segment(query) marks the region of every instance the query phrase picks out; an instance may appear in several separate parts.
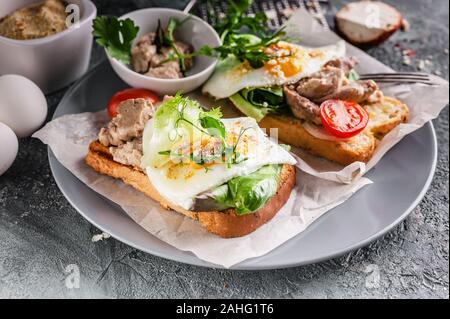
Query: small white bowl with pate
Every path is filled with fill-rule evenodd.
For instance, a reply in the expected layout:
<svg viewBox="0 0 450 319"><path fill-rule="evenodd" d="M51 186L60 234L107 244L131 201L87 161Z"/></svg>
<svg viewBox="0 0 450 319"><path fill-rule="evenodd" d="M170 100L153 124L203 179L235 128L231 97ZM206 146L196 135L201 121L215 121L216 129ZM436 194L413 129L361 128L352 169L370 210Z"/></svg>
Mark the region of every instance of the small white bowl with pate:
<svg viewBox="0 0 450 319"><path fill-rule="evenodd" d="M97 12L95 5L90 0L65 0L64 4L68 17L73 11L79 19L79 23L72 23L62 31L38 38L29 38L19 39L0 35L0 74L16 74L24 76L34 82L46 93L53 92L66 86L80 77L87 71L89 63L92 44L92 22ZM44 0L16 0L12 1L2 1L0 8L0 19L10 16L22 8L44 2ZM20 18L10 25L23 22ZM77 12L71 10L79 10Z"/></svg>
<svg viewBox="0 0 450 319"><path fill-rule="evenodd" d="M195 51L206 45L212 47L216 47L220 45L220 39L217 33L209 24L197 17L178 10L163 8L149 8L131 12L118 18L121 19L131 19L140 28L132 46L134 47L139 40L146 34L150 32L156 32L158 25L158 20L165 29L170 18L176 19L179 21L185 21L174 33L174 38L178 41L190 44ZM202 85L212 74L217 63L217 59L204 56L195 56L192 68L187 70L184 77L176 78L158 78L134 71L132 66L124 63L112 57L107 53L108 58L114 70L122 80L132 87L143 88L151 90L161 95L172 95L178 92L187 93L196 89Z"/></svg>

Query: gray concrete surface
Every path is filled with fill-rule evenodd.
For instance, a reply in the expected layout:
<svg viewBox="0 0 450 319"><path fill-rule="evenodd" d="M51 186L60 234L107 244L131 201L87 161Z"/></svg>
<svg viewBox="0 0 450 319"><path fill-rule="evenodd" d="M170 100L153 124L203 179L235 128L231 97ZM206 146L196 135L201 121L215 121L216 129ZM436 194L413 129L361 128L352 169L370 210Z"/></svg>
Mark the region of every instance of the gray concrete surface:
<svg viewBox="0 0 450 319"><path fill-rule="evenodd" d="M99 232L78 214L59 191L50 172L46 147L36 140L28 138L21 140L19 155L10 170L0 178L0 297L8 298L55 297L106 297L139 298L144 297L165 298L216 297L345 298L448 298L449 240L449 164L449 113L448 106L434 123L438 135L439 155L437 170L430 189L423 200L407 219L386 236L368 246L339 258L318 264L283 270L249 272L205 269L165 260L136 250L113 239L93 243L90 238ZM448 0L403 0L393 2L411 23L411 30L406 33L398 33L385 44L369 50L370 54L398 70L417 70L420 59L431 60L425 71L439 73L448 80L449 16ZM100 14L117 14L154 4L162 5L164 1L140 1L96 0ZM81 275L80 288L68 289L66 283L70 264L78 265ZM410 65L404 65L399 51L394 48L397 43L415 50L417 54ZM63 90L48 97L51 115L64 92ZM102 51L95 47L92 65L103 58ZM339 6L343 1L332 1ZM174 7L177 1L171 1Z"/></svg>

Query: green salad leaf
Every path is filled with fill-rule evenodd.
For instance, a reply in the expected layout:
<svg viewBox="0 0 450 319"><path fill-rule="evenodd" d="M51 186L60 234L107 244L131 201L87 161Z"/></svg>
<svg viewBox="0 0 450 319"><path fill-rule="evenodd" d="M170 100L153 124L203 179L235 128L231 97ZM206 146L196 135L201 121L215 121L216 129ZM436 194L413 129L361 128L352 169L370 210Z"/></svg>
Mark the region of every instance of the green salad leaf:
<svg viewBox="0 0 450 319"><path fill-rule="evenodd" d="M246 115L255 119L259 122L269 113L282 111L286 106L286 104L282 88L277 86L278 87L264 88L255 88L245 89L229 97L233 104L242 112Z"/></svg>
<svg viewBox="0 0 450 319"><path fill-rule="evenodd" d="M284 97L283 90L279 85L275 87L267 88L257 88L245 89L241 91L241 95L248 101L252 104L256 106L268 108L275 110L281 108L285 105L285 101Z"/></svg>
<svg viewBox="0 0 450 319"><path fill-rule="evenodd" d="M236 177L232 179L225 184L220 186L212 191L210 195L221 208L236 208L236 215L245 215L256 211L265 205L268 200L276 193L278 187L279 175L280 174L282 165L266 165L255 172L248 175Z"/></svg>
<svg viewBox="0 0 450 319"><path fill-rule="evenodd" d="M93 20L93 35L96 42L105 48L110 56L126 64L130 64L130 53L133 40L135 39L139 30L139 27L135 25L131 19L119 20L118 18L114 17L99 16Z"/></svg>

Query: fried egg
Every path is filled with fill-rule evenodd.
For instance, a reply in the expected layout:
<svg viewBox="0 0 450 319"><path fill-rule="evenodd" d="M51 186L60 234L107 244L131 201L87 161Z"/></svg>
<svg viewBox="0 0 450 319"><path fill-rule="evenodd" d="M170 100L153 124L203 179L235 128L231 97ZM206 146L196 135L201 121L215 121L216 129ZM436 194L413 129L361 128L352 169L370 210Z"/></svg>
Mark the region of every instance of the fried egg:
<svg viewBox="0 0 450 319"><path fill-rule="evenodd" d="M151 182L160 195L170 202L185 209L190 209L194 203L196 196L223 184L235 177L249 174L268 164L287 164L294 165L296 161L289 152L275 142L270 140L254 119L245 117L245 118L222 119L227 133L227 145L235 145L243 161L230 165L222 160L200 165L191 160L180 161L172 160L166 162L163 166L153 165L148 165L144 168ZM153 145L152 131L154 125L147 125L144 132L144 143L149 150L158 145ZM204 142L199 142L203 146ZM188 145L187 149L192 148Z"/></svg>
<svg viewBox="0 0 450 319"><path fill-rule="evenodd" d="M341 41L333 45L316 48L309 48L291 43L281 41L266 48L266 53L273 58L266 62L263 67L257 69L253 69L248 62L240 62L235 57L230 57L221 62L213 75L204 86L202 90L204 94L208 94L218 99L229 97L245 88L268 87L287 84L296 82L305 77L307 77L320 70L324 64L333 59L345 56L345 42Z"/></svg>

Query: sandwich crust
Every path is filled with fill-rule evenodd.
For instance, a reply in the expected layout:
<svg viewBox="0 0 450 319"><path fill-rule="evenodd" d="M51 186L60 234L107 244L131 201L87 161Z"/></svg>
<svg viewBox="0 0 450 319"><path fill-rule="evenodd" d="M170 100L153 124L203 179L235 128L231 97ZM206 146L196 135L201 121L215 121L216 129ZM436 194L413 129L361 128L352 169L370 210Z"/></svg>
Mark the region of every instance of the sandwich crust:
<svg viewBox="0 0 450 319"><path fill-rule="evenodd" d="M225 238L241 237L252 232L274 217L277 212L282 208L289 198L296 181L296 175L295 168L290 165L284 165L281 172L281 177L276 194L269 199L265 206L253 213L241 216L237 216L234 209L228 209L223 211L203 212L197 212L186 210L171 203L164 199L156 190L145 173L131 166L124 165L114 161L107 147L96 141L90 144L88 153L85 159L86 163L96 171L102 174L110 176L114 178L120 179L127 184L142 192L154 200L160 203L162 207L168 210L173 210L198 221L208 231Z"/></svg>

